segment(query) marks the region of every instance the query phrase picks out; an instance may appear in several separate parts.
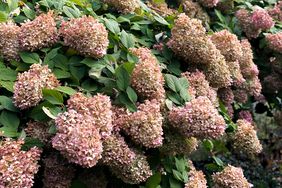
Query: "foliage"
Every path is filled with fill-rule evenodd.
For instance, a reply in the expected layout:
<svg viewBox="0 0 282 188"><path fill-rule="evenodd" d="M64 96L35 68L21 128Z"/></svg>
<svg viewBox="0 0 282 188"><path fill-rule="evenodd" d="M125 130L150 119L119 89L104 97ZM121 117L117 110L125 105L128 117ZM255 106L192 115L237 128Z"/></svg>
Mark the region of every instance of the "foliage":
<svg viewBox="0 0 282 188"><path fill-rule="evenodd" d="M161 104L162 114L167 114L171 109L184 106L198 96L190 92L194 87L181 73L195 69L182 59L176 56L167 44L171 38L174 22L179 13L185 12L183 5L178 1L151 0L151 7L145 0L139 1L139 7L132 13L122 14L101 0L30 0L8 0L0 2L0 23L14 22L19 26L29 20L33 20L42 13L52 10L56 18L56 27L60 28L62 22L88 15L93 17L103 24L107 30L109 43L106 55L98 59L91 57L82 56L79 51L67 46L60 40L50 47L43 48L33 51L20 51L17 58L11 61L6 60L0 50L0 131L1 141L6 137L25 140L22 150L28 150L36 145L43 150L42 159L54 151L49 143L43 143L39 138L26 134L25 130L29 121L45 122L51 136L56 135L56 125L54 121L62 113L68 110L68 99L78 92L84 93L88 98L101 93L110 97L113 105L125 108L130 115L140 111L139 106L145 101L132 86L131 81L132 73L136 65L142 60L132 53L131 48L145 47L151 50L152 54L157 58L164 80L165 97L164 101L165 105ZM259 75L263 88L262 93L264 98L249 96L245 103L233 101L231 107L235 113L230 113L230 107L220 100L216 107L226 123L225 136L219 139L203 139L199 141L199 148L190 155L168 155L157 148L149 149L131 142L129 137L122 134L129 146L141 151L147 156L153 175L143 182L137 185L130 185L123 182L111 173L108 167L101 167L108 180L108 187L172 188L181 188L190 181L189 172L191 168L188 163L188 159L192 160L197 169L202 170L205 174L209 187L213 186L212 174L223 170L228 164L241 165L247 172L246 177L257 188L262 181L264 187L280 187L279 176L282 171L281 166L281 156L277 159L273 152L281 151L281 144L270 147L270 143L281 140L281 121L274 122L281 116L282 102L282 74L281 67L282 57L281 52L270 49L265 36L282 32L282 21L275 18L273 27L267 30L262 31L257 38L249 39L254 53L254 61L260 71ZM60 82L62 86L42 89L42 99L39 104L34 107L24 110L18 109L13 102L14 86L19 74L29 70L32 64L48 65L48 67ZM203 10L207 12L211 19L206 37L214 33L225 29L234 34L240 39L246 38L245 32L240 25L236 15L236 11L243 8L251 12L258 6L266 10L272 8L277 4L277 0L222 0L217 6L209 8L202 6ZM252 165L257 165L258 171L263 171L269 175L258 177L254 173L247 171L248 167L244 162L247 158L237 155L227 137L237 132L236 120L241 119L240 111L251 111L251 116L258 125L258 134L264 147L270 149L254 159ZM84 168L71 164L78 171L72 181L72 188L89 186L80 176ZM178 131L171 128L166 117L163 118L164 139L166 139L166 131L181 135ZM34 187L42 186L43 173L39 172L35 179ZM267 123L261 122L267 118L271 119L273 127L266 131L263 126ZM269 89L269 84L280 85L275 91ZM275 158L265 166L263 164L270 156ZM162 15L169 10L174 10L172 15ZM90 169L95 172L96 167ZM271 80L275 75L277 79ZM262 113L265 117L260 119Z"/></svg>

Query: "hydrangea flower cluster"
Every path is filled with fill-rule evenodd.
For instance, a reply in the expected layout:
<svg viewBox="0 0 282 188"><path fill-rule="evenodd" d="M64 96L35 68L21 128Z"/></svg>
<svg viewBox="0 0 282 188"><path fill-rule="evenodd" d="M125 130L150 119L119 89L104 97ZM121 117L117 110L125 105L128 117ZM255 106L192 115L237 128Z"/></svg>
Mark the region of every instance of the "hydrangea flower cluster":
<svg viewBox="0 0 282 188"><path fill-rule="evenodd" d="M268 45L268 46L270 49L279 53L282 53L282 32L281 32L274 34L270 34L266 35L266 41Z"/></svg>
<svg viewBox="0 0 282 188"><path fill-rule="evenodd" d="M251 123L253 122L253 120L252 113L248 110L243 110L239 112L238 117L240 119L246 120L247 121Z"/></svg>
<svg viewBox="0 0 282 188"><path fill-rule="evenodd" d="M192 162L193 161L188 161L190 171L189 169L189 171L188 175L189 179L187 183L186 183L184 188L207 188L207 181L203 172L201 171L197 171L194 166Z"/></svg>
<svg viewBox="0 0 282 188"><path fill-rule="evenodd" d="M112 7L118 11L119 12L125 14L134 12L136 9L140 7L140 5L138 0L103 0L103 2L107 4L111 7Z"/></svg>
<svg viewBox="0 0 282 188"><path fill-rule="evenodd" d="M268 10L269 16L270 14L272 18L277 20L282 21L282 1L278 1L273 8L272 8Z"/></svg>
<svg viewBox="0 0 282 188"><path fill-rule="evenodd" d="M212 35L210 37L212 41L216 46L216 48L220 50L221 54L224 56L231 74L233 82L233 85L239 85L243 83L245 81L242 74L241 73L239 61L243 54L241 44L236 35L235 35L231 33L227 30L223 30L218 32L217 32Z"/></svg>
<svg viewBox="0 0 282 188"><path fill-rule="evenodd" d="M229 187L236 188L249 188L253 187L249 184L247 180L244 176L243 171L240 167L236 167L229 165L226 167L225 167L223 171L215 173L212 177L214 184L214 188L231 188Z"/></svg>
<svg viewBox="0 0 282 188"><path fill-rule="evenodd" d="M272 18L268 13L267 11L257 6L253 12L249 12L249 11L245 9L241 9L236 12L236 18L237 18L242 29L245 33L248 38L257 38L261 32L269 29L273 26L274 26L274 22Z"/></svg>
<svg viewBox="0 0 282 188"><path fill-rule="evenodd" d="M243 89L244 90L251 95L258 96L260 95L262 87L260 81L258 77L259 72L257 67L253 61L253 53L251 47L251 46L248 40L245 39L241 41L242 50L243 52L243 56L241 57L240 64L241 71L243 76L246 81L239 89Z"/></svg>
<svg viewBox="0 0 282 188"><path fill-rule="evenodd" d="M16 84L15 82L14 88L14 92L13 101L16 107L17 107L23 110L37 105L42 99L43 98L42 89L46 88L51 89L52 89L59 86L59 82L55 76L48 67L47 65L34 64L32 65L31 65L29 70L23 73L18 74Z"/></svg>
<svg viewBox="0 0 282 188"><path fill-rule="evenodd" d="M164 17L175 14L176 13L178 12L173 9L170 9L167 4L166 2L160 2L148 1L147 4L148 7L157 12L160 16Z"/></svg>
<svg viewBox="0 0 282 188"><path fill-rule="evenodd" d="M11 188L19 187L32 188L34 181L33 183L34 176L37 172L39 168L38 161L40 158L41 151L36 147L31 148L29 151L21 151L21 147L25 142L22 140L14 141L10 139L0 141L0 187Z"/></svg>
<svg viewBox="0 0 282 188"><path fill-rule="evenodd" d="M218 105L218 103L216 90L211 87L210 86L208 81L207 81L205 76L204 73L198 70L194 71L196 72L188 72L182 73L182 76L186 78L189 82L190 85L189 90L190 95L192 95L192 98L196 98L200 96L207 96L209 99L214 105L216 108Z"/></svg>
<svg viewBox="0 0 282 188"><path fill-rule="evenodd" d="M238 129L232 137L231 135L231 139L233 144L234 151L238 153L242 153L247 156L249 157L253 157L255 155L259 154L262 150L262 146L257 136L256 130L254 130L254 128L252 124L248 121L244 119L240 119L237 121Z"/></svg>
<svg viewBox="0 0 282 188"><path fill-rule="evenodd" d="M183 10L185 14L191 18L195 18L201 20L203 24L207 24L210 23L210 18L206 11L204 10L198 2L195 2L191 0L184 0L186 1L182 1Z"/></svg>
<svg viewBox="0 0 282 188"><path fill-rule="evenodd" d="M77 94L71 96L69 100L67 101L68 107L68 109L71 109L76 111L80 114L84 115L89 116L92 118L92 122L99 131L102 139L104 139L109 136L110 136L113 128L112 121L112 114L111 107L112 109L110 98L107 96L99 94L89 98L85 96L81 93L75 93Z"/></svg>
<svg viewBox="0 0 282 188"><path fill-rule="evenodd" d="M136 153L136 157L129 165L125 165L120 168L116 168L112 167L111 169L114 174L121 179L126 183L131 184L137 184L146 181L151 175L152 177L152 172L146 158L147 157L140 153Z"/></svg>
<svg viewBox="0 0 282 188"><path fill-rule="evenodd" d="M11 22L6 22L8 23L0 23L0 34L1 32L0 39L0 55L4 57L3 58L9 61L14 60L18 60L19 58L19 53L18 55L19 49L19 42L18 38L20 31L20 27L19 27L15 24Z"/></svg>
<svg viewBox="0 0 282 188"><path fill-rule="evenodd" d="M52 147L60 151L62 155L66 157L69 161L80 165L87 168L95 166L100 158L101 158L102 148L101 135L100 137L99 131L96 127L91 116L85 115L80 114L74 110L71 109L66 112L62 113L57 117L55 121L57 129L57 132L55 136L52 140Z"/></svg>
<svg viewBox="0 0 282 188"><path fill-rule="evenodd" d="M219 2L219 0L198 0L202 5L202 6L209 7L207 8L215 7Z"/></svg>
<svg viewBox="0 0 282 188"><path fill-rule="evenodd" d="M174 108L170 113L168 117L170 123L174 127L182 134L188 137L194 137L202 139L207 138L216 138L220 137L224 133L226 125L224 120L222 116L218 113L217 109L213 106L210 100L206 97L201 96L195 99L194 99L189 102L183 107Z"/></svg>
<svg viewBox="0 0 282 188"><path fill-rule="evenodd" d="M228 106L232 104L234 101L234 94L231 88L229 87L225 88L220 88L218 91L218 96L224 104L224 105Z"/></svg>
<svg viewBox="0 0 282 188"><path fill-rule="evenodd" d="M42 122L31 121L27 123L27 127L24 129L27 135L33 138L39 139L39 140L45 144L48 144L50 140L51 136L48 132L49 128L47 124Z"/></svg>
<svg viewBox="0 0 282 188"><path fill-rule="evenodd" d="M195 19L191 19L184 14L180 14L176 20L171 32L172 36L170 40L167 44L173 51L176 55L182 58L186 61L196 65L198 68L203 69L207 79L210 83L212 87L218 88L225 87L231 85L232 80L230 72L224 58L208 36L207 37L205 29L202 25L200 20Z"/></svg>
<svg viewBox="0 0 282 188"><path fill-rule="evenodd" d="M122 168L122 166L131 164L135 158L136 156L135 152L131 150L125 141L123 137L118 134L113 134L107 138L103 143L103 149L102 158L102 162L108 166L109 166L117 168Z"/></svg>
<svg viewBox="0 0 282 188"><path fill-rule="evenodd" d="M165 99L164 80L159 63L156 57L152 54L150 50L146 48L134 48L130 49L130 51L139 58L139 62L138 62L133 70L131 77L131 84L141 98L150 100L155 99L162 103Z"/></svg>
<svg viewBox="0 0 282 188"><path fill-rule="evenodd" d="M56 187L57 188L70 187L71 185L72 180L75 176L75 170L72 166L67 163L67 161L57 154L55 153L51 153L43 160L44 162L44 171L43 188L52 188Z"/></svg>
<svg viewBox="0 0 282 188"><path fill-rule="evenodd" d="M144 103L139 105L138 107L138 111L123 117L123 123L122 128L125 132L125 133L131 137L132 141L136 143L144 146L147 148L155 148L161 146L163 141L163 131L162 127L163 119L162 115L160 111L160 104L155 100L150 101L146 100Z"/></svg>
<svg viewBox="0 0 282 188"><path fill-rule="evenodd" d="M42 14L37 17L32 21L28 21L22 24L18 38L19 39L19 43L21 50L34 51L45 47L49 47L56 43L58 40L58 33L55 20L54 21L54 16L52 11L51 11L46 14Z"/></svg>
<svg viewBox="0 0 282 188"><path fill-rule="evenodd" d="M97 20L90 16L84 16L80 18L74 18L67 22L62 22L60 30L60 34L63 38L64 44L73 48L83 55L95 58L99 58L103 57L106 53L109 42L108 37L108 33L104 25L98 22Z"/></svg>

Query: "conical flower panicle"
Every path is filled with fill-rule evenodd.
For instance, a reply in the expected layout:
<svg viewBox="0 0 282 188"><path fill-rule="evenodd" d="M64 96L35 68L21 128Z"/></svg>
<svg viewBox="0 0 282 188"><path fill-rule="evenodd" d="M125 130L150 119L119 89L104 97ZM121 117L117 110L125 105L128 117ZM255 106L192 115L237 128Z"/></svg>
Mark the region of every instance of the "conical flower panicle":
<svg viewBox="0 0 282 188"><path fill-rule="evenodd" d="M136 156L134 152L129 147L122 136L117 134L113 134L107 138L103 143L103 147L102 160L103 164L114 167L118 168L122 168L123 165L128 165L132 163Z"/></svg>
<svg viewBox="0 0 282 188"><path fill-rule="evenodd" d="M189 91L191 86L192 90L195 91L194 97L196 98L200 96L207 96L212 103L216 106L218 106L217 94L215 90L211 87L210 86L208 81L207 81L205 76L203 72L197 70L194 72L186 72L182 73L182 76L186 78L189 82Z"/></svg>
<svg viewBox="0 0 282 188"><path fill-rule="evenodd" d="M195 169L194 165L193 165L192 161L188 161L189 165L189 169L188 176L189 179L187 183L185 184L184 188L207 188L207 181L203 172L199 170L199 171Z"/></svg>
<svg viewBox="0 0 282 188"><path fill-rule="evenodd" d="M163 134L162 123L163 119L162 115L160 111L160 104L155 100L151 100L153 101L145 101L145 103L138 106L138 111L130 114L129 115L124 117L123 120L123 127L122 127L126 134L130 136L133 142L144 146L147 148L155 148L161 146L163 141Z"/></svg>
<svg viewBox="0 0 282 188"><path fill-rule="evenodd" d="M22 24L21 26L21 30L19 34L19 42L21 50L28 51L34 51L42 48L49 47L50 47L57 42L59 38L58 36L58 32L56 26L56 24L53 13L51 10L50 12L49 12L45 14L41 14L32 21L28 21Z"/></svg>
<svg viewBox="0 0 282 188"><path fill-rule="evenodd" d="M256 130L255 130L253 125L249 122L246 120L240 119L237 121L238 129L236 133L235 131L235 134L231 136L231 138L233 145L234 150L236 153L240 153L248 157L252 157L258 154L262 151L262 146L260 143L259 139L258 139Z"/></svg>
<svg viewBox="0 0 282 188"><path fill-rule="evenodd" d="M195 18L201 20L203 24L207 24L210 23L210 18L208 14L201 6L198 2L195 2L191 0L184 0L181 5L183 6L183 10L185 14L191 18Z"/></svg>
<svg viewBox="0 0 282 188"><path fill-rule="evenodd" d="M138 184L144 182L153 174L147 161L147 157L139 152L137 152L136 155L135 159L128 165L124 165L120 168L111 168L112 172L119 178L124 182L130 184Z"/></svg>
<svg viewBox="0 0 282 188"><path fill-rule="evenodd" d="M27 135L28 136L38 139L45 144L48 144L49 140L50 142L51 135L48 133L49 129L48 125L46 123L34 121L31 121L27 123L27 127L24 129Z"/></svg>
<svg viewBox="0 0 282 188"><path fill-rule="evenodd" d="M214 184L213 188L251 188L251 184L249 184L247 180L244 176L242 168L238 167L233 167L235 166L228 165L227 168L226 166L222 172L218 172L212 175L212 177Z"/></svg>
<svg viewBox="0 0 282 188"><path fill-rule="evenodd" d="M123 14L133 13L136 9L140 7L139 1L137 0L102 0L103 2L108 4L109 6L114 8L115 9L119 12Z"/></svg>
<svg viewBox="0 0 282 188"><path fill-rule="evenodd" d="M170 113L168 118L171 125L176 128L179 132L185 136L190 137L194 137L202 139L207 138L217 138L224 134L226 126L225 122L222 116L218 112L216 108L215 108L207 97L201 97L203 96L197 98L190 101L183 107L174 108Z"/></svg>
<svg viewBox="0 0 282 188"><path fill-rule="evenodd" d="M83 115L86 115L91 117L94 124L97 129L99 129L102 139L104 139L110 135L112 131L113 127L112 122L112 112L111 108L112 108L110 99L107 95L98 94L92 97L87 97L85 96L81 93L77 93L73 95L72 95L68 101L67 100L68 108L68 109L72 109Z"/></svg>
<svg viewBox="0 0 282 188"><path fill-rule="evenodd" d="M146 48L133 48L129 50L139 58L139 63L136 64L131 76L131 84L141 98L150 100L155 99L162 103L165 99L164 80L159 63L156 57L152 54L150 50Z"/></svg>
<svg viewBox="0 0 282 188"><path fill-rule="evenodd" d="M230 62L239 60L240 58L243 54L240 42L235 34L233 34L227 30L222 30L211 35L211 37L210 37L212 41L215 45L218 50L220 50L221 54L225 57L226 61Z"/></svg>
<svg viewBox="0 0 282 188"><path fill-rule="evenodd" d="M266 41L268 45L268 46L270 49L279 53L282 53L282 32L281 32L274 34L270 34L266 35Z"/></svg>
<svg viewBox="0 0 282 188"><path fill-rule="evenodd" d="M231 74L223 56L213 43L211 39L206 35L206 31L199 20L195 19L191 19L183 13L178 16L179 17L175 20L175 24L171 31L172 36L167 44L172 50L175 54L185 60L186 62L194 64L199 68L204 71L207 79L210 83L212 87L217 88L226 87L230 85L232 81Z"/></svg>
<svg viewBox="0 0 282 188"><path fill-rule="evenodd" d="M225 105L229 105L233 103L234 101L234 94L231 88L229 87L225 88L220 88L217 93L218 93L219 100L220 99L223 103Z"/></svg>
<svg viewBox="0 0 282 188"><path fill-rule="evenodd" d="M196 0L200 2L202 6L210 8L214 7L221 1L217 0Z"/></svg>
<svg viewBox="0 0 282 188"><path fill-rule="evenodd" d="M19 187L32 188L34 181L34 176L38 171L39 167L38 162L40 158L41 150L36 147L34 147L27 151L21 151L21 148L24 143L23 140L14 141L10 139L7 139L0 141L0 187L11 188Z"/></svg>
<svg viewBox="0 0 282 188"><path fill-rule="evenodd" d="M0 56L3 56L3 58L9 61L14 60L19 60L19 43L18 39L20 31L20 27L15 24L11 22L6 22L8 23L0 23L0 34L1 32L0 39Z"/></svg>
<svg viewBox="0 0 282 188"><path fill-rule="evenodd" d="M266 10L262 9L261 7L255 6L253 12L249 12L248 10L244 9L239 9L236 13L236 18L237 18L242 29L245 33L248 38L257 38L261 32L270 29L273 25L274 27L274 22L273 20Z"/></svg>
<svg viewBox="0 0 282 188"><path fill-rule="evenodd" d="M106 53L109 43L108 36L108 32L103 24L99 23L97 20L90 16L84 16L80 18L74 18L67 22L63 22L60 29L60 35L63 37L63 41L65 45L75 49L82 55L91 57L95 58L99 58L103 57Z"/></svg>
<svg viewBox="0 0 282 188"><path fill-rule="evenodd" d="M18 74L17 80L14 86L14 92L13 101L16 107L20 108L21 109L26 109L35 106L41 101L43 97L42 90L44 88L52 89L60 85L58 80L57 80L55 76L48 67L47 65L43 66L39 64L34 64L32 65L31 65L29 70L23 73Z"/></svg>
<svg viewBox="0 0 282 188"><path fill-rule="evenodd" d="M74 110L69 110L66 112L62 113L57 117L55 121L57 129L57 132L55 136L52 140L52 144L54 148L60 151L63 156L67 158L69 162L73 162L82 166L88 168L95 166L101 157L102 149L102 144L101 137L99 133L99 129L96 128L92 118L87 115L82 115Z"/></svg>

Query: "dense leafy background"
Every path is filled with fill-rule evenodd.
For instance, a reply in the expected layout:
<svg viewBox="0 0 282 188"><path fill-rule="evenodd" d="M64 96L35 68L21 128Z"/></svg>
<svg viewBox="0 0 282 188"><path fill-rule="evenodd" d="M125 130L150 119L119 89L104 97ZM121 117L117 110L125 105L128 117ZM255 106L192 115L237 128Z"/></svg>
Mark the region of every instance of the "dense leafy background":
<svg viewBox="0 0 282 188"><path fill-rule="evenodd" d="M91 15L104 24L109 32L110 43L107 55L98 60L81 56L75 51L59 43L51 48L47 48L34 52L21 52L19 61L6 62L0 59L0 130L4 130L7 137L26 138L25 149L35 146L44 147L40 141L26 136L23 130L24 126L29 120L44 121L49 122L50 126L49 132L53 134L56 130L51 119L66 109L65 103L68 98L78 90L88 94L104 93L112 97L115 104L120 104L132 111L136 111L136 104L138 100L138 96L130 84L131 73L138 58L129 52L129 48L144 46L150 48L157 57L163 70L166 83L167 98L166 104L169 109L173 105L182 105L191 99L186 91L189 86L186 79L182 80L179 76L184 71L180 62L166 46L162 52L153 49L153 45L166 40L170 37L170 31L173 26L173 21L176 15L170 15L164 18L146 6L144 1L141 7L135 14L120 15L98 0L35 0L29 1L9 0L0 2L0 21L4 22L12 18L18 25L28 19L34 19L39 10L44 11L53 10L65 19L81 17L83 15ZM276 162L282 159L276 156L281 152L281 129L274 121L273 112L281 110L282 93L270 93L264 90L267 102L263 103L256 102L252 97L246 104L234 104L235 112L245 109L252 110L259 129L259 135L266 149L256 161L243 161L235 157L229 149L229 145L223 141L204 140L200 149L192 157L197 167L203 169L209 180L211 174L221 169L230 161L241 166L245 170L245 174L256 187L279 187L278 182L275 178L281 173L281 164ZM12 102L13 86L18 73L28 70L30 65L36 63L47 64L64 86L53 89L43 89L44 100L37 107L24 111L20 111L14 107ZM164 188L168 187L175 188L182 187L188 180L187 171L190 169L184 156L171 157L167 156L161 156L158 150L148 150L150 164L155 173L145 184L133 186L126 185L114 177L104 168L110 180L109 187L142 187L151 188L160 187ZM225 2L230 1L231 5L227 12L212 8L207 10L212 20L208 28L210 33L226 29L236 34L239 38L243 38L244 34L241 30L234 15L235 11L242 6L251 9L255 4L264 7L271 7L277 2L276 0L222 0ZM270 57L276 57L281 61L281 54L277 54L267 49L264 38L264 32L256 39L251 40L255 56L255 63L259 66L261 80L272 72L268 62ZM221 104L220 111L230 127L226 130L232 132L236 127L232 120L227 114L225 107ZM275 25L268 33L276 33L282 30L282 23L277 21ZM170 7L182 12L182 7L175 1L167 1ZM35 187L41 187L42 170L37 174ZM79 179L74 179L72 187L86 187ZM164 166L165 175L159 172L159 166ZM155 2L162 3L162 0L155 0ZM78 168L78 173L83 170Z"/></svg>

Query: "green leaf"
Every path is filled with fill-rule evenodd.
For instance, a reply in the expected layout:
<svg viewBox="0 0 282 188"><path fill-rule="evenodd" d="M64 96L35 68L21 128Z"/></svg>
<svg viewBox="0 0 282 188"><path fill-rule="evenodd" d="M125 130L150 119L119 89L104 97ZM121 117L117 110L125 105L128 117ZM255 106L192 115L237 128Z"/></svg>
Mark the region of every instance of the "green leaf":
<svg viewBox="0 0 282 188"><path fill-rule="evenodd" d="M44 146L44 145L39 139L35 138L32 138L29 137L25 138L25 143L23 144L21 149L25 151L26 151L34 147L43 148Z"/></svg>
<svg viewBox="0 0 282 188"><path fill-rule="evenodd" d="M173 173L174 178L180 181L183 181L182 173L178 171L173 169L172 171Z"/></svg>
<svg viewBox="0 0 282 188"><path fill-rule="evenodd" d="M225 18L220 11L215 9L215 13L218 18L219 19L221 23L226 24L227 23Z"/></svg>
<svg viewBox="0 0 282 188"><path fill-rule="evenodd" d="M20 52L20 56L23 61L24 62L28 64L33 64L38 63L40 62L40 58L38 54L37 53L25 52Z"/></svg>
<svg viewBox="0 0 282 188"><path fill-rule="evenodd" d="M163 25L168 25L166 26L170 25L164 18L159 15L156 15L155 17L154 15L154 19L159 23Z"/></svg>
<svg viewBox="0 0 282 188"><path fill-rule="evenodd" d="M0 72L1 72L0 76L0 80L3 81L15 81L17 77L17 72L9 68L0 68Z"/></svg>
<svg viewBox="0 0 282 188"><path fill-rule="evenodd" d="M95 62L98 62L92 58L86 58L84 59L79 63L87 65L88 67L92 67L96 65L97 64L99 64Z"/></svg>
<svg viewBox="0 0 282 188"><path fill-rule="evenodd" d="M89 71L89 77L95 79L99 79L101 76L102 71L106 66L105 64L97 63L93 65Z"/></svg>
<svg viewBox="0 0 282 188"><path fill-rule="evenodd" d="M25 7L22 9L26 17L32 20L34 19L36 15L35 11L34 11L28 7Z"/></svg>
<svg viewBox="0 0 282 188"><path fill-rule="evenodd" d="M7 21L8 15L6 12L2 11L0 11L0 23L3 22Z"/></svg>
<svg viewBox="0 0 282 188"><path fill-rule="evenodd" d="M223 161L219 158L215 156L213 156L213 158L216 164L221 167L225 165L224 164Z"/></svg>
<svg viewBox="0 0 282 188"><path fill-rule="evenodd" d="M117 80L117 85L118 89L122 91L126 91L126 90L130 84L130 76L126 69L122 66L120 66L116 69L116 73L115 73Z"/></svg>
<svg viewBox="0 0 282 188"><path fill-rule="evenodd" d="M128 96L128 97L131 101L131 102L135 103L136 102L138 97L135 91L129 86L126 90L126 92Z"/></svg>
<svg viewBox="0 0 282 188"><path fill-rule="evenodd" d="M71 77L71 74L68 72L64 70L58 69L54 69L53 72L58 79L62 79Z"/></svg>
<svg viewBox="0 0 282 188"><path fill-rule="evenodd" d="M18 8L18 0L7 0L8 5L9 9L10 13L11 12L16 9Z"/></svg>
<svg viewBox="0 0 282 188"><path fill-rule="evenodd" d="M183 171L182 174L184 184L185 183L187 183L189 179L188 176L188 172L187 171Z"/></svg>
<svg viewBox="0 0 282 188"><path fill-rule="evenodd" d="M55 134L57 132L56 125L54 124L52 125L51 125L48 131L49 134Z"/></svg>
<svg viewBox="0 0 282 188"><path fill-rule="evenodd" d="M176 180L172 178L169 178L169 180L170 188L183 188L183 184Z"/></svg>
<svg viewBox="0 0 282 188"><path fill-rule="evenodd" d="M73 8L71 8L67 6L63 6L63 11L66 16L70 18L79 18L81 15L80 11L76 8L75 7L74 5Z"/></svg>
<svg viewBox="0 0 282 188"><path fill-rule="evenodd" d="M3 108L10 111L14 112L18 112L18 110L14 105L11 98L4 96L0 96L0 103L2 107Z"/></svg>
<svg viewBox="0 0 282 188"><path fill-rule="evenodd" d="M11 92L13 92L14 91L13 86L14 86L14 82L10 81L0 81L0 86Z"/></svg>
<svg viewBox="0 0 282 188"><path fill-rule="evenodd" d="M212 151L214 147L214 145L212 141L208 139L206 139L203 141L203 145L208 151Z"/></svg>
<svg viewBox="0 0 282 188"><path fill-rule="evenodd" d="M158 172L156 173L147 180L146 184L146 188L156 188L161 182L161 174L162 173Z"/></svg>
<svg viewBox="0 0 282 188"><path fill-rule="evenodd" d="M18 117L15 113L9 111L3 110L0 116L0 123L4 126L0 128L0 131L4 131L4 135L11 137L17 136L18 135L17 130L20 123L20 121Z"/></svg>
<svg viewBox="0 0 282 188"><path fill-rule="evenodd" d="M56 119L56 116L49 110L51 109L43 106L42 109L45 114L50 118L52 119Z"/></svg>
<svg viewBox="0 0 282 188"><path fill-rule="evenodd" d="M64 101L63 99L63 95L58 91L51 89L43 89L42 91L44 99L45 99L49 102L54 105L62 105Z"/></svg>
<svg viewBox="0 0 282 188"><path fill-rule="evenodd" d="M189 93L188 94L188 89L185 88L181 88L179 93L181 97L185 102L189 102L191 99L191 97Z"/></svg>
<svg viewBox="0 0 282 188"><path fill-rule="evenodd" d="M189 83L187 79L188 78L183 77L181 78L179 78L178 81L181 87L187 89L189 88Z"/></svg>
<svg viewBox="0 0 282 188"><path fill-rule="evenodd" d="M174 103L178 105L182 105L182 101L180 97L177 93L167 92L167 97Z"/></svg>
<svg viewBox="0 0 282 188"><path fill-rule="evenodd" d="M166 106L169 110L172 110L173 106L173 102L171 100L167 99L165 100Z"/></svg>
<svg viewBox="0 0 282 188"><path fill-rule="evenodd" d="M117 99L119 100L121 104L125 105L128 110L132 112L138 111L137 110L137 108L135 104L131 102L127 95L124 93L120 93L120 94Z"/></svg>
<svg viewBox="0 0 282 188"><path fill-rule="evenodd" d="M59 47L57 48L52 49L50 52L49 51L45 57L43 62L46 64L50 63L48 62L55 58L58 54L58 50L62 47Z"/></svg>
<svg viewBox="0 0 282 188"><path fill-rule="evenodd" d="M186 168L187 164L185 160L183 159L178 159L176 156L175 158L175 162L176 168L178 171L183 172L185 171L186 173Z"/></svg>
<svg viewBox="0 0 282 188"><path fill-rule="evenodd" d="M97 90L98 89L98 85L92 80L90 79L88 79L84 81L81 85L82 88L88 91L92 92Z"/></svg>
<svg viewBox="0 0 282 188"><path fill-rule="evenodd" d="M68 95L73 95L78 92L70 87L64 86L60 86L55 88L54 89L54 90L59 91Z"/></svg>
<svg viewBox="0 0 282 188"><path fill-rule="evenodd" d="M167 85L172 91L177 92L178 89L175 83L175 79L178 79L174 76L169 74L165 74L165 76L164 77Z"/></svg>
<svg viewBox="0 0 282 188"><path fill-rule="evenodd" d="M108 29L113 33L116 34L120 33L120 30L118 22L112 19L106 19L105 17L104 21L105 19L105 25L107 28Z"/></svg>
<svg viewBox="0 0 282 188"><path fill-rule="evenodd" d="M121 32L121 34L120 39L122 43L127 49L131 48L135 46L135 39L133 35L131 34L126 33L123 29Z"/></svg>

